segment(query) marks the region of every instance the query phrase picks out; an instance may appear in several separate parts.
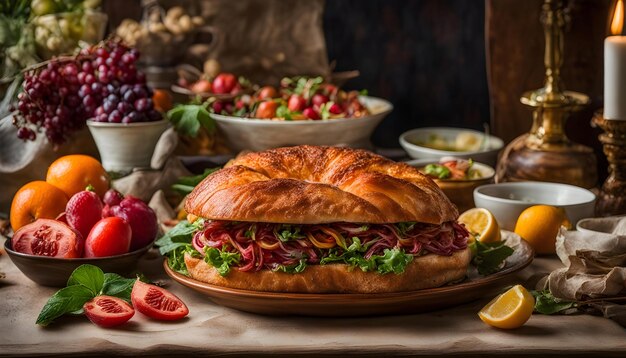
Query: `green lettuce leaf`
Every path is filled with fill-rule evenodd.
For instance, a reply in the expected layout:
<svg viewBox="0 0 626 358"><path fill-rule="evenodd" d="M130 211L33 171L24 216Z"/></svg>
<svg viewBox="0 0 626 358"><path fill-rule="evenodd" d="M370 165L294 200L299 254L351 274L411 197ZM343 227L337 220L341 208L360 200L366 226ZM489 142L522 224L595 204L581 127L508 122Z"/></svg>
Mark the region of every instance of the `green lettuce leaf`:
<svg viewBox="0 0 626 358"><path fill-rule="evenodd" d="M385 249L382 255L374 255L367 259L362 256L374 242L372 241L366 245L362 245L360 241L357 237L353 237L350 245L344 250L337 248L330 249L328 256L321 259L320 264L344 263L353 267L357 267L365 272L376 271L381 274L394 273L398 274L403 273L406 267L413 259L413 255L404 253L401 249Z"/></svg>
<svg viewBox="0 0 626 358"><path fill-rule="evenodd" d="M307 237L301 231L301 226L296 225L283 224L275 233L276 237L283 242L293 240L303 239Z"/></svg>
<svg viewBox="0 0 626 358"><path fill-rule="evenodd" d="M225 251L225 247L221 250L214 248L205 248L205 254L204 261L213 266L217 269L221 276L226 276L230 271L230 267L239 263L241 259L240 253L233 253Z"/></svg>
<svg viewBox="0 0 626 358"><path fill-rule="evenodd" d="M306 268L307 267L306 258L302 258L299 262L291 265L280 265L273 271L281 271L283 272L292 274L299 273L303 272Z"/></svg>

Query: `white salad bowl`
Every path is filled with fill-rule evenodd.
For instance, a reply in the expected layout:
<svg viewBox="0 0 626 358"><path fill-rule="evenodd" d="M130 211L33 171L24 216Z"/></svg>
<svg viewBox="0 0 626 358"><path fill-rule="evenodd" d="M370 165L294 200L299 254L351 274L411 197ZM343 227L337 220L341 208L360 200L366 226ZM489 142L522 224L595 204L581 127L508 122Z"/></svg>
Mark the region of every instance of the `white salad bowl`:
<svg viewBox="0 0 626 358"><path fill-rule="evenodd" d="M230 148L235 151L247 150L258 151L279 147L309 144L310 145L342 145L352 147L368 147L370 138L374 130L383 119L392 111L393 107L390 102L379 98L364 96L359 96L360 101L370 110L371 115L358 118L344 118L324 120L299 120L291 121L245 118L216 114L211 114L219 129L224 135Z"/></svg>
<svg viewBox="0 0 626 358"><path fill-rule="evenodd" d="M432 159L436 161L442 157L447 156L451 156L463 159L471 159L495 167L497 161L497 157L504 144L500 138L477 131L469 129L441 127L427 127L410 130L402 134L399 138L400 144L410 157L417 159ZM421 144L427 142L432 136L436 136L448 142L454 142L456 138L461 133L470 133L477 137L482 142L480 149L472 151L459 151L435 149Z"/></svg>
<svg viewBox="0 0 626 358"><path fill-rule="evenodd" d="M477 207L486 208L494 215L501 229L513 231L518 218L522 211L531 206L542 204L560 207L564 209L570 222L574 225L581 219L594 216L596 195L587 189L567 184L529 181L530 182L515 182L483 185L474 190L474 201Z"/></svg>

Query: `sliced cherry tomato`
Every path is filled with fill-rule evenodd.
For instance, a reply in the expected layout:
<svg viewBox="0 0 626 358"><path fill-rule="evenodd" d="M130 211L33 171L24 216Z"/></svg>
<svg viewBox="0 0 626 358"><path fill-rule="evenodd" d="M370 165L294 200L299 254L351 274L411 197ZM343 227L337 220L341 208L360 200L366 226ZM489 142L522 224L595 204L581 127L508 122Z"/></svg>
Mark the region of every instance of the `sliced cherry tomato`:
<svg viewBox="0 0 626 358"><path fill-rule="evenodd" d="M316 94L312 97L311 101L313 105L319 107L328 102L329 100L330 99L326 96L321 94Z"/></svg>
<svg viewBox="0 0 626 358"><path fill-rule="evenodd" d="M48 219L39 219L31 223L24 226L17 230L12 239L12 248L17 252L34 255L64 258L76 258L81 257L83 248L83 240L81 236L78 232L67 225L59 221Z"/></svg>
<svg viewBox="0 0 626 358"><path fill-rule="evenodd" d="M234 89L238 82L236 77L232 74L228 73L222 73L217 75L212 84L212 88L214 93L221 94L230 93Z"/></svg>
<svg viewBox="0 0 626 358"><path fill-rule="evenodd" d="M306 101L301 95L293 94L289 97L288 104L288 109L293 112L299 112L303 110L306 106Z"/></svg>
<svg viewBox="0 0 626 358"><path fill-rule="evenodd" d="M266 99L270 99L274 98L278 96L277 92L275 88L271 86L265 86L260 89L258 93L258 98L262 100Z"/></svg>
<svg viewBox="0 0 626 358"><path fill-rule="evenodd" d="M123 254L128 252L130 248L132 232L131 227L125 220L119 217L114 216L102 219L96 223L90 232L85 243L85 257L105 257Z"/></svg>
<svg viewBox="0 0 626 358"><path fill-rule="evenodd" d="M167 290L157 286L145 283L137 279L134 285L131 294L131 301L136 310L149 317L154 319L171 321L180 319L188 315L189 310L185 304L176 296Z"/></svg>
<svg viewBox="0 0 626 358"><path fill-rule="evenodd" d="M99 326L104 327L111 327L120 325L131 319L136 311L127 302L120 298L103 295L94 298L83 305L83 310L90 321Z"/></svg>
<svg viewBox="0 0 626 358"><path fill-rule="evenodd" d="M271 100L266 100L268 101L261 102L257 107L255 116L256 118L269 119L274 118L276 115L276 110L278 106L279 105L275 102Z"/></svg>
<svg viewBox="0 0 626 358"><path fill-rule="evenodd" d="M207 93L212 91L212 86L211 82L205 79L200 79L191 86L191 91L195 93Z"/></svg>

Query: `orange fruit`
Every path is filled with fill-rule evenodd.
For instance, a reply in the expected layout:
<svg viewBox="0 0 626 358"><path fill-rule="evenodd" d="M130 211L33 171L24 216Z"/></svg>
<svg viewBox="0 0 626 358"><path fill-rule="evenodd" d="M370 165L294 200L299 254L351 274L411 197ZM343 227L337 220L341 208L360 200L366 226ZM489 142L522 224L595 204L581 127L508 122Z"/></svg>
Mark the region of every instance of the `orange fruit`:
<svg viewBox="0 0 626 358"><path fill-rule="evenodd" d="M12 202L10 212L10 222L14 231L40 218L53 219L65 210L68 199L65 193L58 188L44 181L33 181L20 188L14 196Z"/></svg>
<svg viewBox="0 0 626 358"><path fill-rule="evenodd" d="M168 91L161 89L154 89L153 100L154 106L157 110L162 112L166 112L172 108L172 97Z"/></svg>
<svg viewBox="0 0 626 358"><path fill-rule="evenodd" d="M561 226L565 226L567 228L571 228L571 224L569 221L563 208L559 208L547 205L536 205L528 208L523 211L518 218L514 231L531 245L537 254L554 254L556 250L555 246L558 233Z"/></svg>
<svg viewBox="0 0 626 358"><path fill-rule="evenodd" d="M76 193L85 190L90 184L101 199L110 186L108 175L100 162L92 157L85 155L68 155L57 159L49 166L47 174L46 181L60 189L70 198Z"/></svg>

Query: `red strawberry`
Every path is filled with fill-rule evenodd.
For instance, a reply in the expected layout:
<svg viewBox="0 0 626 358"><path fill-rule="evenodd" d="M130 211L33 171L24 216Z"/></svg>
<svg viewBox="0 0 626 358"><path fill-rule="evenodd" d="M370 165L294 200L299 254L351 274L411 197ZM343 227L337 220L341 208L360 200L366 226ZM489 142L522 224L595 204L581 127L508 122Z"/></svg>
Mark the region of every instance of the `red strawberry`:
<svg viewBox="0 0 626 358"><path fill-rule="evenodd" d="M71 197L66 206L66 219L69 225L76 230L79 231L83 238L87 237L91 229L102 217L102 212L103 206L97 194L91 191L82 191Z"/></svg>

